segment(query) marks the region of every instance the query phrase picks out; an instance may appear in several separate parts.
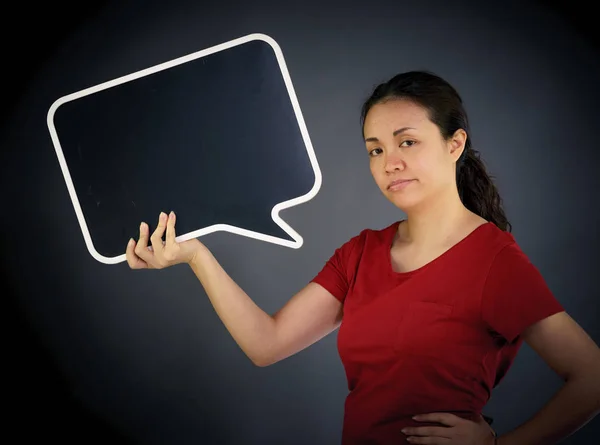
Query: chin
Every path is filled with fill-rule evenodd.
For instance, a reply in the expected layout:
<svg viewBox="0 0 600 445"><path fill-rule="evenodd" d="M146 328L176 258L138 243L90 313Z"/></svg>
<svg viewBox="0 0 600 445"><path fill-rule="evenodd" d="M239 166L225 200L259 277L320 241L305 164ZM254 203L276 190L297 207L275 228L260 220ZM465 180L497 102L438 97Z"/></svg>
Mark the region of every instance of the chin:
<svg viewBox="0 0 600 445"><path fill-rule="evenodd" d="M411 196L407 195L403 196L394 193L390 194L388 192L387 197L390 202L395 206L401 210L406 213L409 210L419 205L422 200L415 196Z"/></svg>

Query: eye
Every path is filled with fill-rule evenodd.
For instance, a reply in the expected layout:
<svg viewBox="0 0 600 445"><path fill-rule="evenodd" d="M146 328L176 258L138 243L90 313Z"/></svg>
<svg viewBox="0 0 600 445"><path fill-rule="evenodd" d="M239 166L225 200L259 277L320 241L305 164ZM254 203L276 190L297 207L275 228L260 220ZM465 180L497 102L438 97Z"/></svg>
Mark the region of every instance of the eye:
<svg viewBox="0 0 600 445"><path fill-rule="evenodd" d="M417 141L411 140L406 140L402 142L401 146L411 146L417 143L415 142ZM410 145L403 145L407 143Z"/></svg>
<svg viewBox="0 0 600 445"><path fill-rule="evenodd" d="M369 152L369 156L374 157L372 156L376 156L374 155L377 154L381 153L382 150L380 148L376 148L374 149ZM379 153L376 153L377 151Z"/></svg>

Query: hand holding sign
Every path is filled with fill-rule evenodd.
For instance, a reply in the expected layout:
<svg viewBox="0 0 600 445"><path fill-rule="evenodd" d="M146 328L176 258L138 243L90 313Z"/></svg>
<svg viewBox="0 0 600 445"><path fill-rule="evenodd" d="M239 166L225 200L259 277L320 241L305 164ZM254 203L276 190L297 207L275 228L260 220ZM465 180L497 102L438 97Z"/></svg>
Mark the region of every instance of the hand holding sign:
<svg viewBox="0 0 600 445"><path fill-rule="evenodd" d="M175 228L176 218L174 211L167 215L163 212L159 216L157 227L151 236L149 234L149 226L145 223L141 223L138 243L131 237L126 249L126 258L129 265L132 269L161 269L183 263L190 263L193 259L201 244L199 240L194 238L186 241L180 242L176 242L176 232ZM147 246L149 240L151 245ZM162 240L165 235L165 241Z"/></svg>

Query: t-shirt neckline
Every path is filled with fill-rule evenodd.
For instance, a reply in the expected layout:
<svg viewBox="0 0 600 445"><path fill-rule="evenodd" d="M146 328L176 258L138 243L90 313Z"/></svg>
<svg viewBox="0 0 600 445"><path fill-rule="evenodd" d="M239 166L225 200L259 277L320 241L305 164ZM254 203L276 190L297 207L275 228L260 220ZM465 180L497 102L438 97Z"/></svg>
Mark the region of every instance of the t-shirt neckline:
<svg viewBox="0 0 600 445"><path fill-rule="evenodd" d="M468 234L444 252L424 265L410 271L402 272L398 272L394 270L392 265L391 250L393 241L399 226L405 219L394 222L390 228L390 233L386 241L385 245L387 256L387 264L388 272L392 275L401 278L406 278L422 271L430 267L455 251L471 239L485 227L494 224L490 221L489 221L478 226Z"/></svg>

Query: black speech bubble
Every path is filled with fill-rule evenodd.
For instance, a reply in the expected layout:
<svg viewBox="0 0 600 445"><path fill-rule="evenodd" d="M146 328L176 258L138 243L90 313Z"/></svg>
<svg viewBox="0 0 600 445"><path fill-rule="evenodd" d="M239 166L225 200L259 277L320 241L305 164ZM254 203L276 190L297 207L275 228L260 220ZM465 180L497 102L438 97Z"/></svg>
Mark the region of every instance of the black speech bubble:
<svg viewBox="0 0 600 445"><path fill-rule="evenodd" d="M252 34L60 98L49 108L48 125L58 158L89 252L99 261L112 265L125 260L124 251L129 237L137 238L140 221L146 221L153 231L160 211L177 213L177 239L181 241L219 230L223 230L294 248L302 246L302 237L278 217L279 210L311 200L321 187L321 174L281 50L273 39L263 34Z"/></svg>

